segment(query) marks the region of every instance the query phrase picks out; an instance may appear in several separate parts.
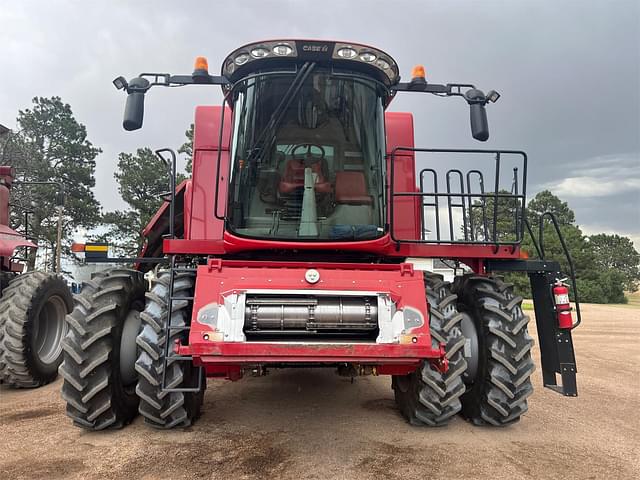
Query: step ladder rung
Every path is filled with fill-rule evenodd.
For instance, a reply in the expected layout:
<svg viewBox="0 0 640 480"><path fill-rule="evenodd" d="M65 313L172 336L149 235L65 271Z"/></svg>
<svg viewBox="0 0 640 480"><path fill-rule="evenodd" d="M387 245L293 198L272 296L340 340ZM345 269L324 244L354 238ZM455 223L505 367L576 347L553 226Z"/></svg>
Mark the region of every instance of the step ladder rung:
<svg viewBox="0 0 640 480"><path fill-rule="evenodd" d="M192 361L193 359L193 357L191 356L177 355L167 356L166 358L171 361L175 360L180 361Z"/></svg>
<svg viewBox="0 0 640 480"><path fill-rule="evenodd" d="M166 376L167 367L169 363L174 361L193 362L193 357L190 355L174 355L171 348L171 338L173 332L181 332L190 331L191 326L174 326L169 324L174 310L174 302L187 301L193 301L195 296L174 296L173 293L174 282L176 281L176 274L182 272L196 272L197 268L187 267L175 267L176 261L175 256L171 256L170 282L171 290L169 294L167 317L167 333L164 346L164 355L162 360L163 366L163 371L161 383L161 390L164 392L178 392L187 393L192 392L194 393L202 391L202 367L198 367L199 374L197 387L171 388L166 388L167 381Z"/></svg>
<svg viewBox="0 0 640 480"><path fill-rule="evenodd" d="M169 331L190 331L190 326L171 326L171 324L168 328Z"/></svg>

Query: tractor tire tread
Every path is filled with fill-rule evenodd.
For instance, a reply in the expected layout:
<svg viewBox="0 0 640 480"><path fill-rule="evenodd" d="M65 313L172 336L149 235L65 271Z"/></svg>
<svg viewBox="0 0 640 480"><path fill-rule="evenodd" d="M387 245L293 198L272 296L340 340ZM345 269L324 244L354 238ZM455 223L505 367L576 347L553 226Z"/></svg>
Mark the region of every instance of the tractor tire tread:
<svg viewBox="0 0 640 480"><path fill-rule="evenodd" d="M177 388L184 385L189 373L193 370L198 371L191 364L184 361L172 361L168 358L165 374L164 365L166 335L170 335L170 345L181 338L182 332L178 331L167 332L166 319L168 312L168 303L171 272L162 270L153 282L152 290L146 294L146 308L141 314L141 329L136 341L138 348L138 357L135 368L138 374L137 394L140 399L139 412L147 425L160 429L170 429L178 427L188 427L199 417L203 398L203 391L195 393L168 392L162 388L163 374L166 388ZM171 326L184 327L190 319L189 301L173 301ZM176 273L174 277L173 295L179 297L190 293L194 287L194 276L189 273Z"/></svg>
<svg viewBox="0 0 640 480"><path fill-rule="evenodd" d="M530 377L536 368L530 355L534 342L525 329L529 319L522 309L522 297L514 294L512 284L504 282L501 278L470 275L463 278L461 282L456 283L456 290L464 307L471 310L475 307L486 343L487 354L486 367L477 380L478 386L471 386L463 398L463 416L477 425L507 426L516 422L528 411L527 398L533 393Z"/></svg>
<svg viewBox="0 0 640 480"><path fill-rule="evenodd" d="M33 368L29 359L31 353L30 338L30 326L35 301L51 289L58 288L62 293L64 302L69 310L73 302L71 292L67 289L66 284L61 275L54 274L38 271L34 271L17 275L12 278L2 292L0 300L0 382L15 388L35 388L49 383L55 379L58 374L48 375L42 375Z"/></svg>
<svg viewBox="0 0 640 480"><path fill-rule="evenodd" d="M84 282L81 293L76 296L75 309L66 317L70 327L63 341L64 360L58 371L63 378L62 397L67 403L66 410L67 414L77 426L90 430L102 430L108 428L121 428L133 419L137 410L137 401L132 390L127 402L114 400L116 387L113 375L120 368L114 356L115 341L112 333L122 323L133 303L143 299L144 281L141 273L134 270L116 268L96 275L90 281Z"/></svg>
<svg viewBox="0 0 640 480"><path fill-rule="evenodd" d="M426 360L414 374L402 378L394 376L392 382L396 402L402 414L413 426L445 426L462 408L460 399L465 391L462 375L466 369L466 362L463 356L464 339L458 323L463 319L456 309L456 295L451 293L449 284L439 275L425 273L425 285L430 314L430 332L432 336L432 348L439 348L440 342L445 343L445 349L449 367L446 373L437 370ZM408 388L402 388L401 382L408 382Z"/></svg>

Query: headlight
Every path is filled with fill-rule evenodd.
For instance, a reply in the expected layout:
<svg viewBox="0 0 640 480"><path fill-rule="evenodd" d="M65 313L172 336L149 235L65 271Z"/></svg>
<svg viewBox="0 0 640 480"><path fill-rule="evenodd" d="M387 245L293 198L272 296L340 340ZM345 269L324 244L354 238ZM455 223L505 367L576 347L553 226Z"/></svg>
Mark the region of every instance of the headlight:
<svg viewBox="0 0 640 480"><path fill-rule="evenodd" d="M376 56L376 55L370 52L364 52L360 54L360 59L364 61L369 63L375 61L377 57Z"/></svg>
<svg viewBox="0 0 640 480"><path fill-rule="evenodd" d="M353 48L346 47L340 49L336 52L339 57L347 59L351 59L355 57L356 57L357 53Z"/></svg>
<svg viewBox="0 0 640 480"><path fill-rule="evenodd" d="M241 53L235 57L234 61L236 65L240 66L246 63L249 59L249 54L245 53Z"/></svg>
<svg viewBox="0 0 640 480"><path fill-rule="evenodd" d="M251 55L255 58L262 58L268 55L270 50L266 50L268 49L262 47L258 47L251 50Z"/></svg>
<svg viewBox="0 0 640 480"><path fill-rule="evenodd" d="M390 68L390 64L386 61L382 59L378 59L376 62L376 65L384 70L386 70Z"/></svg>
<svg viewBox="0 0 640 480"><path fill-rule="evenodd" d="M286 44L279 44L273 47L273 53L280 56L285 56L289 55L293 52L293 48L290 46Z"/></svg>

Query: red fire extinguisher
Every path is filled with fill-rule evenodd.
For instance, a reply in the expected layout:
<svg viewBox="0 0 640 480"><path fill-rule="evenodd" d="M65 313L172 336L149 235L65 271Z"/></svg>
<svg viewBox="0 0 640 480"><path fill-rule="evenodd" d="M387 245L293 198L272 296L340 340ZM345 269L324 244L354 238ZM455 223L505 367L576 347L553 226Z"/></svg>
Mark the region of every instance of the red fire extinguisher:
<svg viewBox="0 0 640 480"><path fill-rule="evenodd" d="M553 289L553 293L556 309L557 319L559 328L564 329L571 329L573 326L573 321L571 313L572 309L569 298L569 291L568 287L563 281L567 279L557 279Z"/></svg>

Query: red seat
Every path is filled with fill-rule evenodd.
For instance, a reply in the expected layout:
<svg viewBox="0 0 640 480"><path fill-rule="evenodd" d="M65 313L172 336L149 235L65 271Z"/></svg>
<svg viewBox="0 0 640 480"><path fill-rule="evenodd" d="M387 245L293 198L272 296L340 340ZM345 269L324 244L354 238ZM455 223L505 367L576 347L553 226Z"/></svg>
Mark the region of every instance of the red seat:
<svg viewBox="0 0 640 480"><path fill-rule="evenodd" d="M304 187L305 166L304 160L296 159L291 159L286 165L283 177L279 184L279 189L280 193L285 194L291 193L295 190ZM331 184L325 180L322 164L319 160L311 165L312 172L316 174L315 191L319 193L331 193L332 189Z"/></svg>
<svg viewBox="0 0 640 480"><path fill-rule="evenodd" d="M373 203L373 199L368 193L364 173L360 171L341 171L336 173L336 196L335 194L336 203L356 205L369 205Z"/></svg>

